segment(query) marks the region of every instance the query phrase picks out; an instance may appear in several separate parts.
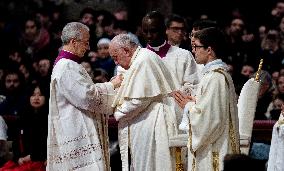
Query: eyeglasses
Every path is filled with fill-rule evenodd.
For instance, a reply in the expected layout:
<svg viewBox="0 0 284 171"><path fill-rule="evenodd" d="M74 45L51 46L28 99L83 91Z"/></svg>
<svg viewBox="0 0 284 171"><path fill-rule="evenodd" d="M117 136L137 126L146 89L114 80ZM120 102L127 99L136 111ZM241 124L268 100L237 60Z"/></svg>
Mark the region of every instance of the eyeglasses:
<svg viewBox="0 0 284 171"><path fill-rule="evenodd" d="M196 52L197 48L206 47L203 45L192 45L192 50L193 48Z"/></svg>
<svg viewBox="0 0 284 171"><path fill-rule="evenodd" d="M186 31L184 27L169 27L169 29L170 29L174 32L180 32L178 31L182 32L185 32Z"/></svg>

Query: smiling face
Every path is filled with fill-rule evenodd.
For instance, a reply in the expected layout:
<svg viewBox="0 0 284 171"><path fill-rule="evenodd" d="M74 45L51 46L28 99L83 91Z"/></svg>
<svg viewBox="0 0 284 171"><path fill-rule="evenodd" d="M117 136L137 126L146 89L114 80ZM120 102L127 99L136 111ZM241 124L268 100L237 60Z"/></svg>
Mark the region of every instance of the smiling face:
<svg viewBox="0 0 284 171"><path fill-rule="evenodd" d="M41 107L45 104L45 97L41 92L39 87L36 87L33 93L30 98L30 103L33 108L37 109Z"/></svg>
<svg viewBox="0 0 284 171"><path fill-rule="evenodd" d="M82 39L78 40L74 40L76 39L72 40L72 41L74 45L75 54L80 57L83 57L86 51L90 49L89 44L89 40L90 36L88 31L83 29L81 30L82 34Z"/></svg>

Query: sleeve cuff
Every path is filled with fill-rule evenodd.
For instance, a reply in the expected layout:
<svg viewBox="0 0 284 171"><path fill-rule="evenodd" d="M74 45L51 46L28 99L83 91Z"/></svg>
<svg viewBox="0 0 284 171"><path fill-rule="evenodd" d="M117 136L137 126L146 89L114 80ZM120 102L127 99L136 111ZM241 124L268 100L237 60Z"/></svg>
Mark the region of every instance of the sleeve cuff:
<svg viewBox="0 0 284 171"><path fill-rule="evenodd" d="M111 82L107 82L105 83L107 90L108 93L109 91L109 94L115 94L115 92L113 84Z"/></svg>
<svg viewBox="0 0 284 171"><path fill-rule="evenodd" d="M114 116L117 122L118 121L120 120L120 119L126 115L126 114L123 113L119 111L116 111L114 114Z"/></svg>
<svg viewBox="0 0 284 171"><path fill-rule="evenodd" d="M190 113L191 106L195 103L193 102L189 102L185 105L184 112L185 113Z"/></svg>

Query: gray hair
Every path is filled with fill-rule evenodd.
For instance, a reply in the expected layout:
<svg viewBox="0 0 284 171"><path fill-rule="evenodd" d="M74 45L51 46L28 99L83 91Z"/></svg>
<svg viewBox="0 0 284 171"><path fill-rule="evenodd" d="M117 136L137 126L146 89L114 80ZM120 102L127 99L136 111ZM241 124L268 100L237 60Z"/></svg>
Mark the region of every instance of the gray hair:
<svg viewBox="0 0 284 171"><path fill-rule="evenodd" d="M133 48L137 46L138 46L137 41L136 42L134 38L133 40L133 37L127 34L120 34L116 36L111 40L111 44L115 44L119 48L123 47L123 48L127 47L125 48Z"/></svg>
<svg viewBox="0 0 284 171"><path fill-rule="evenodd" d="M71 22L67 24L65 24L67 25L63 28L61 38L63 45L65 45L69 43L71 39L81 40L83 35L82 34L82 30L90 31L89 30L89 28L85 25L79 22Z"/></svg>

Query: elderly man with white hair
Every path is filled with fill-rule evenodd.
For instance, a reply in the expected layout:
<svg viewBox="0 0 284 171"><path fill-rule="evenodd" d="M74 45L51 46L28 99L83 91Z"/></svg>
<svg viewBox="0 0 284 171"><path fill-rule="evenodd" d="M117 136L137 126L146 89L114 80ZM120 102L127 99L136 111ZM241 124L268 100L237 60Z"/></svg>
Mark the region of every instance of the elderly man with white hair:
<svg viewBox="0 0 284 171"><path fill-rule="evenodd" d="M63 29L61 38L63 43L63 47L55 61L52 73L50 87L49 113L48 120L47 161L47 170L52 171L63 171L76 170L84 171L97 170L95 171L109 170L109 161L108 154L106 121L105 114L112 113L111 102L112 104L112 95L114 95L114 89L120 85L122 79L119 75L110 82L98 84L94 84L84 67L78 63L85 53L89 48L89 30L86 25L76 22L70 22Z"/></svg>
<svg viewBox="0 0 284 171"><path fill-rule="evenodd" d="M130 149L131 159L131 166L132 170L139 171L151 170L152 171L157 170L169 171L173 170L169 145L169 137L177 134L177 124L174 106L174 100L169 94L174 90L179 89L175 79L157 54L148 49L139 47L137 43L127 34L120 34L113 38L110 44L109 51L115 62L125 69L124 79L112 106L116 108L114 116L119 123L119 142L122 161L122 171L128 170L128 149Z"/></svg>

